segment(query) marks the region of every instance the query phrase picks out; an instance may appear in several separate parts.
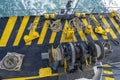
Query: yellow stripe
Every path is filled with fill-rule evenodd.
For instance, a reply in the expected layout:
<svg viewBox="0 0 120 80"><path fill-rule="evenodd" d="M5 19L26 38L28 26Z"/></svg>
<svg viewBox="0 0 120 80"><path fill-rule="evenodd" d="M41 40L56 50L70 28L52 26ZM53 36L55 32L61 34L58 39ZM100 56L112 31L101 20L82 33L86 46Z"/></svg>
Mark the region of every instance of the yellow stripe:
<svg viewBox="0 0 120 80"><path fill-rule="evenodd" d="M98 39L93 30L91 32L91 36L93 39L94 40L98 40ZM87 20L84 18L82 20L85 26L89 25Z"/></svg>
<svg viewBox="0 0 120 80"><path fill-rule="evenodd" d="M110 75L114 73L112 71L104 70L103 71L104 74L109 74ZM106 77L105 76L105 80L116 80L114 78Z"/></svg>
<svg viewBox="0 0 120 80"><path fill-rule="evenodd" d="M79 34L82 40L83 41L87 41L87 39L83 31L84 30L80 30L76 32L80 33ZM73 24L75 25L75 21Z"/></svg>
<svg viewBox="0 0 120 80"><path fill-rule="evenodd" d="M77 40L74 34L73 36L73 40L65 40L65 34L66 33L62 32L62 34L60 42L72 42L72 41L76 42ZM70 26L67 20L66 20L63 31L64 31L65 31L66 27L70 27Z"/></svg>
<svg viewBox="0 0 120 80"><path fill-rule="evenodd" d="M54 43L56 35L57 35L57 32L52 32L52 33L49 43Z"/></svg>
<svg viewBox="0 0 120 80"><path fill-rule="evenodd" d="M105 17L100 14L99 17L101 16L103 18L101 19L103 23L104 23L107 28L109 28L109 31L111 35L115 40L117 37L113 30L111 29L109 24L105 18Z"/></svg>
<svg viewBox="0 0 120 80"><path fill-rule="evenodd" d="M57 33L58 32L52 31L52 33L49 43L54 43ZM58 19L58 20L62 21L59 19ZM56 19L56 21L57 21L57 20Z"/></svg>
<svg viewBox="0 0 120 80"><path fill-rule="evenodd" d="M31 79L34 80L38 78L38 79L48 77L58 76L58 73L54 73L53 75L51 68L47 67L49 68L41 68L39 71L39 75L38 76L34 76L26 77L16 78L4 79L5 80L27 80Z"/></svg>
<svg viewBox="0 0 120 80"><path fill-rule="evenodd" d="M36 76L26 77L16 78L4 79L2 80L30 80L31 79L32 80L44 78L46 77L42 77L39 75L40 76ZM47 77L51 77L58 76L58 73L55 73L49 76L45 76Z"/></svg>
<svg viewBox="0 0 120 80"><path fill-rule="evenodd" d="M32 77L26 77L16 78L4 79L2 80L32 80L44 78L46 77L34 76L30 76ZM50 76L45 76L47 77L51 77L58 76L58 73L55 73Z"/></svg>
<svg viewBox="0 0 120 80"><path fill-rule="evenodd" d="M116 80L114 78L106 77L105 76L105 80Z"/></svg>
<svg viewBox="0 0 120 80"><path fill-rule="evenodd" d="M4 79L5 80L25 80L34 79L39 78L37 79L44 78L44 76L39 76L41 75L37 76L33 76L27 77L16 78ZM116 80L114 78L106 77L105 76L105 80ZM53 73L55 74L48 75L52 77L53 76L58 76L58 73ZM110 74L112 73L109 71L104 71L105 73ZM47 77L46 75L45 77Z"/></svg>
<svg viewBox="0 0 120 80"><path fill-rule="evenodd" d="M40 36L37 44L42 44L43 42L47 31L50 23L50 20L46 20L44 23L42 30L42 33L41 31Z"/></svg>
<svg viewBox="0 0 120 80"><path fill-rule="evenodd" d="M32 76L30 77L26 77L16 78L4 79L2 80L23 80L36 79L41 77L39 76Z"/></svg>
<svg viewBox="0 0 120 80"><path fill-rule="evenodd" d="M1 47L5 47L6 46L8 41L10 37L15 24L17 19L17 16L12 16L10 17L9 18L9 19L7 23L3 33L0 41L0 45Z"/></svg>
<svg viewBox="0 0 120 80"><path fill-rule="evenodd" d="M115 27L120 34L120 27L116 22L113 17L109 15L109 18Z"/></svg>
<svg viewBox="0 0 120 80"><path fill-rule="evenodd" d="M106 65L103 65L103 67L112 67L108 64L104 64Z"/></svg>
<svg viewBox="0 0 120 80"><path fill-rule="evenodd" d="M113 72L112 71L104 70L103 69L104 74L113 74Z"/></svg>
<svg viewBox="0 0 120 80"><path fill-rule="evenodd" d="M98 23L99 23L94 15L92 15L92 18ZM105 35L102 35L103 39L107 39L109 38ZM95 25L97 26L96 23ZM100 27L102 27L101 25Z"/></svg>
<svg viewBox="0 0 120 80"><path fill-rule="evenodd" d="M34 28L36 29L40 19L40 16L36 16L34 22L32 23ZM29 35L32 35L33 30L30 30ZM32 41L28 43L25 44L27 45L31 45Z"/></svg>
<svg viewBox="0 0 120 80"><path fill-rule="evenodd" d="M24 16L24 17L21 24L19 29L15 40L13 46L18 46L21 38L25 29L30 17L28 16Z"/></svg>
<svg viewBox="0 0 120 80"><path fill-rule="evenodd" d="M79 31L78 32L82 40L83 41L87 41L87 39L83 31L81 30Z"/></svg>

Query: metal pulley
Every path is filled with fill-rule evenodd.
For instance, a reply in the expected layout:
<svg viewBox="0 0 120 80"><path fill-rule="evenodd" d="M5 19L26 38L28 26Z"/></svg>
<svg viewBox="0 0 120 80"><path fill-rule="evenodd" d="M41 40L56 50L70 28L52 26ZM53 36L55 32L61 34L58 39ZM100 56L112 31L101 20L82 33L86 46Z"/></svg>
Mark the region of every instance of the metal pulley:
<svg viewBox="0 0 120 80"><path fill-rule="evenodd" d="M79 68L80 69L82 69L82 64L83 66L86 62L86 66L92 63L93 62L97 62L98 60L102 60L104 57L105 53L109 52L107 51L110 50L110 45L108 46L105 42L103 45L103 43L99 41L94 41L96 42L90 42L86 43L86 45L81 44L83 43L63 43L59 45L58 46L57 48L53 48L53 45L52 48L48 51L49 55L49 60L50 66L53 70L57 71L55 70L58 70L59 67L64 67L65 72L73 72Z"/></svg>
<svg viewBox="0 0 120 80"><path fill-rule="evenodd" d="M86 63L86 67L87 66L93 62L91 61L96 61L97 57L96 59L96 51L97 53L96 47L94 43L95 42L88 42L85 47L86 49L85 58L84 62Z"/></svg>
<svg viewBox="0 0 120 80"><path fill-rule="evenodd" d="M110 53L114 50L113 49L110 43L105 41L105 42L96 41L93 43L94 45L92 46L96 47L93 49L96 49L92 51L95 51L92 53L96 54L91 56L94 57L94 56L97 57L97 60L102 60L105 56L105 55ZM92 44L91 44L91 45L92 45Z"/></svg>
<svg viewBox="0 0 120 80"><path fill-rule="evenodd" d="M105 53L103 44L99 41L95 41L95 45L97 50L97 55L96 55L98 60L102 60L104 56Z"/></svg>
<svg viewBox="0 0 120 80"><path fill-rule="evenodd" d="M76 67L82 70L83 69L82 66L84 64L85 60L85 56L86 50L83 44L81 43L74 43L75 51L76 55L76 59L75 66Z"/></svg>
<svg viewBox="0 0 120 80"><path fill-rule="evenodd" d="M52 48L48 50L49 56L49 62L50 68L51 66L53 70L57 70L59 63L59 62L63 60L63 53L62 49L60 49L59 45L57 48L53 48L53 45Z"/></svg>
<svg viewBox="0 0 120 80"><path fill-rule="evenodd" d="M82 65L84 64L85 60L85 56L86 50L83 44L81 43L66 43L68 44L64 44L64 48L62 49L64 49L65 57L67 60L67 71L69 72L73 72L78 69L78 68L82 70ZM72 66L69 64L74 64ZM72 68L71 69L71 67L72 67Z"/></svg>
<svg viewBox="0 0 120 80"><path fill-rule="evenodd" d="M73 46L75 46L76 58L77 61L79 61L83 62L85 58L84 59L86 51L84 45L81 43L77 43Z"/></svg>
<svg viewBox="0 0 120 80"><path fill-rule="evenodd" d="M81 59L82 61L82 56L80 55L83 55L84 50L83 52L83 47L77 44L76 46L72 43L62 43L64 44L60 44L57 48L54 49L52 46L51 50L50 48L48 52L50 57L49 56L50 60L49 58L50 68L51 66L53 70L57 70L59 66L64 66L66 71L69 72L73 72L75 69L76 61L79 62L80 62ZM76 50L79 49L79 51Z"/></svg>
<svg viewBox="0 0 120 80"><path fill-rule="evenodd" d="M69 72L74 71L75 67L75 61L76 57L74 45L71 43L67 43L63 44L64 48L63 46L65 56L63 57L66 58L67 64L67 71Z"/></svg>
<svg viewBox="0 0 120 80"><path fill-rule="evenodd" d="M104 47L100 41L97 41L93 42L88 42L86 50L87 50L87 53L85 55L87 59L88 57L90 61L89 61L91 64L91 61L96 62L98 60L102 60L104 56ZM92 59L91 60L91 58L92 58Z"/></svg>

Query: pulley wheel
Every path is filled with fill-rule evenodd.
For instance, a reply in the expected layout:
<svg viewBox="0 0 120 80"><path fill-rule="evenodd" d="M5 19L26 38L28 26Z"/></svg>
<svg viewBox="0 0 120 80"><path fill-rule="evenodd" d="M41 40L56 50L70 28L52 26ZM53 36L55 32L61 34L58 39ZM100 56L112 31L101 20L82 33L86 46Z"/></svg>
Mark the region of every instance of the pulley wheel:
<svg viewBox="0 0 120 80"><path fill-rule="evenodd" d="M88 49L88 54L92 56L92 57L96 57L97 55L97 50L94 42L89 42L88 44L87 51Z"/></svg>
<svg viewBox="0 0 120 80"><path fill-rule="evenodd" d="M65 51L64 49L65 53L65 57L67 61L67 71L69 72L73 71L72 72L74 71L75 62L75 58L76 58L74 45L71 43L68 43L64 44L65 48L64 47Z"/></svg>
<svg viewBox="0 0 120 80"><path fill-rule="evenodd" d="M61 66L65 65L64 64L64 50L62 45L59 45L60 50L61 52L62 60L60 62Z"/></svg>
<svg viewBox="0 0 120 80"><path fill-rule="evenodd" d="M97 51L97 58L98 60L103 59L104 55L104 47L100 41L96 41L95 44Z"/></svg>
<svg viewBox="0 0 120 80"><path fill-rule="evenodd" d="M86 51L83 45L83 44L78 43L78 45L77 43L75 47L76 53L76 59L81 61L82 63L85 59L85 55Z"/></svg>

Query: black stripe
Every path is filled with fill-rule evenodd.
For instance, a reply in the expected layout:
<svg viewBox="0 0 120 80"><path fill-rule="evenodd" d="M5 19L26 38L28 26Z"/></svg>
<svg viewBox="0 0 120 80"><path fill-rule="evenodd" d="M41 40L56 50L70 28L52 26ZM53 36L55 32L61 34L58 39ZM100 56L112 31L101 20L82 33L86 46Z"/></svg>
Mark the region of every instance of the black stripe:
<svg viewBox="0 0 120 80"><path fill-rule="evenodd" d="M81 37L78 32L79 31L75 31L74 34L77 40L77 42L81 42L82 41ZM69 19L68 22L70 21ZM80 18L79 17L79 19L80 19Z"/></svg>
<svg viewBox="0 0 120 80"><path fill-rule="evenodd" d="M58 80L59 79L58 76L55 76L51 77L39 78L34 79L35 80ZM33 79L29 79L29 80L33 80Z"/></svg>
<svg viewBox="0 0 120 80"><path fill-rule="evenodd" d="M120 39L119 33L112 22L111 22L111 20L109 19L107 14L106 15L104 15L109 24L116 35ZM113 18L117 24L116 20ZM107 16L106 15L107 15Z"/></svg>
<svg viewBox="0 0 120 80"><path fill-rule="evenodd" d="M82 40L77 30L75 33L74 31L74 34L77 40L77 42L81 42Z"/></svg>
<svg viewBox="0 0 120 80"><path fill-rule="evenodd" d="M3 33L7 23L9 19L9 17L2 17L4 18L0 18L0 40L1 38Z"/></svg>
<svg viewBox="0 0 120 80"><path fill-rule="evenodd" d="M89 16L88 15L87 19L90 20L90 25L91 25L93 30L99 41L103 41L104 40L102 36L102 35L95 33L96 24L91 20ZM95 17L95 14L94 15Z"/></svg>
<svg viewBox="0 0 120 80"><path fill-rule="evenodd" d="M51 37L52 32L48 27L48 29L45 36L43 43L44 44L46 45L49 44L49 41ZM52 20L50 20L50 23L52 23ZM50 27L50 26L51 25L47 26Z"/></svg>
<svg viewBox="0 0 120 80"><path fill-rule="evenodd" d="M28 29L33 22L35 18L35 16L30 16L29 20L27 24L23 34L21 38L21 42L20 40L19 46L25 46L24 36L27 35L29 35L30 30L28 30Z"/></svg>
<svg viewBox="0 0 120 80"><path fill-rule="evenodd" d="M104 70L111 71L112 73L112 69L114 68L110 67L103 67Z"/></svg>
<svg viewBox="0 0 120 80"><path fill-rule="evenodd" d="M88 41L93 41L93 40L90 34L86 34L84 33ZM84 24L82 20L84 18L80 18L81 22ZM86 26L83 26L83 33L84 31ZM87 22L89 21L87 20L86 18ZM86 16L87 18L87 15Z"/></svg>
<svg viewBox="0 0 120 80"><path fill-rule="evenodd" d="M117 20L116 17L113 17L117 24L120 26L120 21Z"/></svg>
<svg viewBox="0 0 120 80"><path fill-rule="evenodd" d="M63 31L61 31L57 33L55 40L53 44L55 45L53 46L56 46L60 43L62 36ZM66 20L61 20L62 26L62 30L64 30L64 28Z"/></svg>
<svg viewBox="0 0 120 80"><path fill-rule="evenodd" d="M45 20L44 18L40 16L40 19L36 28L36 30L39 34L40 37L41 33ZM31 45L37 45L37 44L39 37L37 39L33 40Z"/></svg>
<svg viewBox="0 0 120 80"><path fill-rule="evenodd" d="M96 15L95 16L97 20L101 25L103 28L103 26L107 27L105 25L99 17L98 14ZM107 36L110 40L112 37L108 31Z"/></svg>
<svg viewBox="0 0 120 80"><path fill-rule="evenodd" d="M9 45L9 47L13 45L15 38L16 40L16 36L18 32L18 31L23 19L23 17L18 17L15 24L11 34L7 44L8 47Z"/></svg>
<svg viewBox="0 0 120 80"><path fill-rule="evenodd" d="M113 17L115 21L119 24L120 24L120 21L115 17L117 16Z"/></svg>
<svg viewBox="0 0 120 80"><path fill-rule="evenodd" d="M101 76L112 78L114 78L114 75L104 74ZM105 80L105 79L104 78L104 80Z"/></svg>

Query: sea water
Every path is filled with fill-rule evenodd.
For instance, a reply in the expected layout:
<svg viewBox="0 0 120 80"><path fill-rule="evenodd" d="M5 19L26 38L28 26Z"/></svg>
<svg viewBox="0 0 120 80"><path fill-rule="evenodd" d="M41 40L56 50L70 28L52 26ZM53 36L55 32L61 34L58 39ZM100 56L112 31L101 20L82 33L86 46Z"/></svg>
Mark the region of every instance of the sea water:
<svg viewBox="0 0 120 80"><path fill-rule="evenodd" d="M56 13L56 14L60 13L61 8L62 9L65 9L66 7L67 1L69 0L0 0L0 17L3 16L15 16L13 15L17 16L32 15L40 15L46 13ZM110 2L114 0L106 0L106 3L105 0L79 0L78 6L77 7L75 11L78 12L94 13L99 12L105 12L107 11L106 4L109 4L107 3L111 4L112 3ZM73 0L72 7L73 8L74 8L76 3L77 3L77 0ZM71 11L72 13L72 8Z"/></svg>

